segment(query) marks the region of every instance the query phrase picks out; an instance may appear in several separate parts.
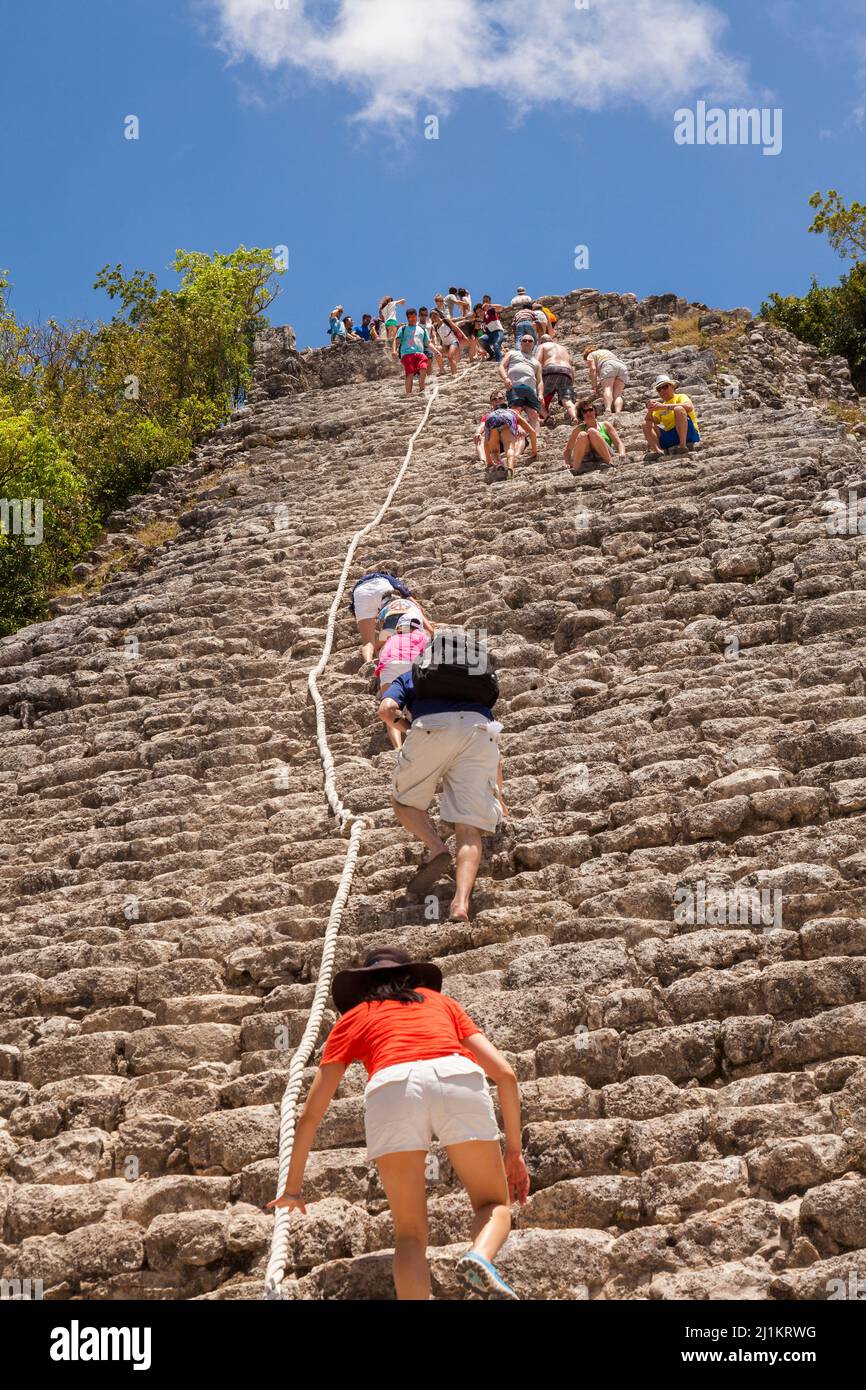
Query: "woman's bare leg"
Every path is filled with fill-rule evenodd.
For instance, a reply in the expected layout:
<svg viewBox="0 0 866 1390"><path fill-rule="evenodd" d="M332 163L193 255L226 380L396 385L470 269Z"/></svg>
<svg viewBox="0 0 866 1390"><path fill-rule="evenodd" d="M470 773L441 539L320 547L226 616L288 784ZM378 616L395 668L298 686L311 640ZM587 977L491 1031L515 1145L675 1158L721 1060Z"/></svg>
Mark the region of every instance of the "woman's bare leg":
<svg viewBox="0 0 866 1390"><path fill-rule="evenodd" d="M506 1177L499 1141L485 1141L472 1141L448 1146L446 1150L450 1163L466 1191L474 1211L472 1227L472 1250L492 1263L511 1232L511 1218Z"/></svg>
<svg viewBox="0 0 866 1390"><path fill-rule="evenodd" d="M493 467L499 465L501 447L500 432L496 429L492 429L485 442L485 459L488 466Z"/></svg>
<svg viewBox="0 0 866 1390"><path fill-rule="evenodd" d="M373 660L376 631L376 618L362 619L358 618L356 621L361 640L361 651L362 661L366 663Z"/></svg>
<svg viewBox="0 0 866 1390"><path fill-rule="evenodd" d="M604 404L604 411L608 414L612 413L613 406L614 384L614 378L607 377L602 381L601 386Z"/></svg>
<svg viewBox="0 0 866 1390"><path fill-rule="evenodd" d="M624 406L624 391L626 383L622 377L616 377L613 383L613 408L615 413L622 413Z"/></svg>
<svg viewBox="0 0 866 1390"><path fill-rule="evenodd" d="M605 464L610 464L612 460L612 456L609 448L600 432L597 428L594 427L587 430L586 436L591 444L594 451L602 460Z"/></svg>
<svg viewBox="0 0 866 1390"><path fill-rule="evenodd" d="M414 1150L385 1155L376 1160L381 1180L390 1206L395 1236L393 1274L398 1301L428 1301L430 1294L430 1274L427 1259L427 1202L425 1172L426 1150Z"/></svg>
<svg viewBox="0 0 866 1390"><path fill-rule="evenodd" d="M573 471L580 471L589 448L589 441L587 433L585 432L580 434L573 448L570 462L570 466Z"/></svg>

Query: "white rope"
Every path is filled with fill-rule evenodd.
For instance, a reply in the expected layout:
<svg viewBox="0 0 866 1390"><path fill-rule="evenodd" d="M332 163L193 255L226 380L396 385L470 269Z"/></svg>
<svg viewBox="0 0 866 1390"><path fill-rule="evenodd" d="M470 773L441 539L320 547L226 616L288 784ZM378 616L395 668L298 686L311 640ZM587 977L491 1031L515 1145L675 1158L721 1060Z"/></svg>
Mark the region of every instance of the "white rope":
<svg viewBox="0 0 866 1390"><path fill-rule="evenodd" d="M331 908L313 1002L305 1030L291 1060L286 1088L281 1100L277 1196L285 1190L294 1140L296 1107L303 1080L303 1071L317 1040L330 986L339 930L357 860L365 822L357 817L352 824L341 880ZM279 1298L287 1261L290 1211L286 1208L276 1208L271 1250L265 1278L265 1298Z"/></svg>
<svg viewBox="0 0 866 1390"><path fill-rule="evenodd" d="M296 1108L303 1080L303 1071L316 1044L330 988L339 929L351 887L366 821L356 816L345 807L337 792L334 761L328 745L324 703L316 683L326 667L332 649L338 613L356 550L362 539L379 524L386 514L410 463L415 443L427 422L431 408L439 393L439 383L434 381L421 419L410 439L403 462L379 510L373 519L353 536L348 548L335 595L329 610L326 635L320 658L308 676L308 688L315 706L317 744L324 771L324 791L342 832L349 831L349 840L340 881L330 912L313 1001L303 1035L291 1059L286 1088L281 1100L277 1196L285 1189L293 1149ZM270 1256L265 1277L265 1299L279 1299L287 1262L290 1212L287 1208L276 1208ZM474 367L466 367L451 383L459 381Z"/></svg>

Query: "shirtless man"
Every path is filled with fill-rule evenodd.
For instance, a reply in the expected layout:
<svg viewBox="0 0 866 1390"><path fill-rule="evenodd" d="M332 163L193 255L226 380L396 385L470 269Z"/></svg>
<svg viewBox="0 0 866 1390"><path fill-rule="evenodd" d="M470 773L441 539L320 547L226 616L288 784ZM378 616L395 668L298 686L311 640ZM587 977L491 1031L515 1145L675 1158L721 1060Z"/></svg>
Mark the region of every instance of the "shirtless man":
<svg viewBox="0 0 866 1390"><path fill-rule="evenodd" d="M564 345L555 341L548 333L542 336L537 358L541 366L543 382L543 401L547 414L545 422L553 422L551 410L552 403L556 400L565 407L571 425L577 424L576 397L574 386L574 371L568 350Z"/></svg>

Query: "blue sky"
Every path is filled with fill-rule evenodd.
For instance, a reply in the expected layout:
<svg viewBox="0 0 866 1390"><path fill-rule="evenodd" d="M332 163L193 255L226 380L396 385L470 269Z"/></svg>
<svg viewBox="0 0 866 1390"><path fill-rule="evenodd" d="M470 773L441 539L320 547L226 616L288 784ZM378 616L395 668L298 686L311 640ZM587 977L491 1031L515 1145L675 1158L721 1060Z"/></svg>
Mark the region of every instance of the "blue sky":
<svg viewBox="0 0 866 1390"><path fill-rule="evenodd" d="M812 273L829 283L845 268L823 240L807 234L810 193L831 187L863 201L866 131L866 2L646 0L511 0L136 0L43 0L6 6L0 16L3 98L0 266L11 272L14 307L22 318L92 318L110 314L109 301L90 287L104 262L155 271L165 285L175 248L229 251L239 244L289 247L289 267L270 318L295 325L301 345L323 343L328 311L337 300L358 318L388 291L418 304L454 282L507 301L520 283L539 295L589 286L644 295L672 290L719 307L757 306L770 291L803 292ZM677 146L673 112L701 99L723 106L764 106L783 109L783 151L771 158L757 146ZM140 139L123 139L126 116L139 117ZM575 246L589 247L589 270L574 269ZM425 139L425 117L439 119L439 139Z"/></svg>

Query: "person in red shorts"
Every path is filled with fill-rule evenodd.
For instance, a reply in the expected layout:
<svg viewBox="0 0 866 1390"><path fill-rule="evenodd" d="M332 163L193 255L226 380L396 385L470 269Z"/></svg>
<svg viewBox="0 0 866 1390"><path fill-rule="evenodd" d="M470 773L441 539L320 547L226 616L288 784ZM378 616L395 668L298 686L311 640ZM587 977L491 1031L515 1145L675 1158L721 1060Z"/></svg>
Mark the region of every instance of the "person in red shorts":
<svg viewBox="0 0 866 1390"><path fill-rule="evenodd" d="M341 1015L325 1043L319 1068L296 1127L285 1191L268 1205L307 1212L302 1195L303 1174L313 1140L348 1064L361 1060L369 1076L365 1092L365 1127L369 1160L376 1160L394 1224L393 1274L398 1301L430 1299L430 1274L427 1256L426 1156L433 1135L445 1147L451 1166L465 1188L474 1211L471 1249L457 1260L457 1275L465 1286L489 1299L518 1299L492 1263L511 1230L510 1201L526 1202L530 1182L521 1151L520 1097L515 1073L507 1061L454 999L442 993L442 973L434 963L413 961L404 950L387 946L370 952L361 967L340 971L332 982L332 998ZM505 1134L504 1164L499 1142L499 1132L486 1077L497 1084Z"/></svg>
<svg viewBox="0 0 866 1390"><path fill-rule="evenodd" d="M430 334L428 329L418 324L417 309L406 309L407 323L399 328L395 335L392 355L402 363L405 375L405 387L407 395L411 394L414 380L417 376L420 391L424 392L427 373L429 369Z"/></svg>

